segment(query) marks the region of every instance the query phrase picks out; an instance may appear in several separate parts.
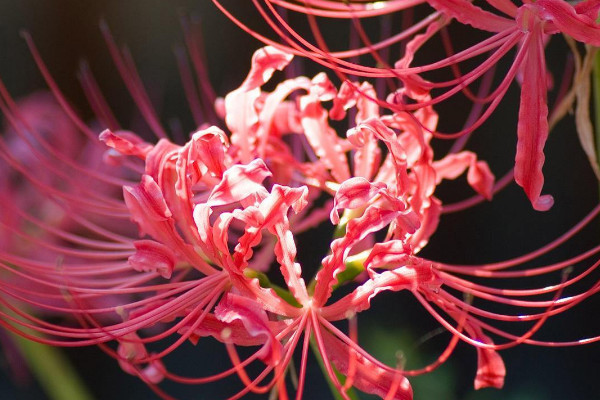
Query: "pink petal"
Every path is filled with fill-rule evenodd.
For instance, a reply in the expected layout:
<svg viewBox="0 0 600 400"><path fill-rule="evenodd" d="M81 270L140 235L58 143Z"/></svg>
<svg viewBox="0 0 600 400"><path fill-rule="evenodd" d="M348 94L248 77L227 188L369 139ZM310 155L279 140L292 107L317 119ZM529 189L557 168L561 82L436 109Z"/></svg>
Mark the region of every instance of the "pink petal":
<svg viewBox="0 0 600 400"><path fill-rule="evenodd" d="M468 172L467 179L469 183L476 191L487 199L491 199L494 180L494 176L485 162L477 160L477 154L467 151L448 155L439 161L432 163L436 173L436 183L440 183L442 179L454 179L460 175L468 168Z"/></svg>
<svg viewBox="0 0 600 400"><path fill-rule="evenodd" d="M367 82L363 82L359 87L360 92L356 101L357 113L355 120L357 124L366 120L370 118L375 118L379 117L379 105L376 101L372 100L378 98L375 90L371 84Z"/></svg>
<svg viewBox="0 0 600 400"><path fill-rule="evenodd" d="M330 216L330 218L333 224L339 224L339 218L338 209L355 209L365 205L374 197L382 191L386 186L383 182L373 183L369 182L367 179L360 177L355 177L347 180L342 183L335 194L333 207Z"/></svg>
<svg viewBox="0 0 600 400"><path fill-rule="evenodd" d="M412 248L404 242L400 240L391 240L375 244L364 263L366 270L388 266L393 269L398 266L406 265L412 254Z"/></svg>
<svg viewBox="0 0 600 400"><path fill-rule="evenodd" d="M469 0L428 0L428 3L437 10L440 11L464 24L470 25L478 29L494 32L499 32L513 28L515 25L514 20L498 16L473 5Z"/></svg>
<svg viewBox="0 0 600 400"><path fill-rule="evenodd" d="M478 366L474 384L475 389L479 389L487 387L502 388L504 384L506 369L503 361L497 351L489 348L483 348L477 347ZM472 338L488 345L493 344L492 340L482 332L481 328L467 321L464 329L470 334Z"/></svg>
<svg viewBox="0 0 600 400"><path fill-rule="evenodd" d="M378 142L374 137L373 133L364 129L358 147L355 152L354 157L354 175L363 177L370 180L374 177L381 161L381 150ZM358 111L356 115L356 123L358 124L371 118L379 118L379 105L363 95L359 95L357 101L357 107ZM365 82L360 87L361 92L373 98L377 98L375 92L372 86ZM355 142L355 146L358 144Z"/></svg>
<svg viewBox="0 0 600 400"><path fill-rule="evenodd" d="M596 16L595 18L584 14L578 14L575 9L568 2L560 0L540 0L533 3L536 7L540 7L543 11L541 12L542 16L547 18L555 24L561 32L572 37L580 42L595 46L600 46L600 24L596 23L597 14L598 4L592 5L595 1L587 1L582 3L590 3L591 10L584 8L579 10Z"/></svg>
<svg viewBox="0 0 600 400"><path fill-rule="evenodd" d="M503 388L506 372L504 363L498 352L488 349L483 349L477 348L478 356L478 367L474 384L475 389L479 389L487 387Z"/></svg>
<svg viewBox="0 0 600 400"><path fill-rule="evenodd" d="M328 123L328 114L321 104L321 100L311 89L311 93L300 98L301 120L305 135L309 143L326 168L330 169L332 175L338 182L342 182L350 177L348 162L345 153L342 148L342 140Z"/></svg>
<svg viewBox="0 0 600 400"><path fill-rule="evenodd" d="M354 144L358 144L365 141L370 133L376 138L384 142L389 151L387 162L391 162L391 168L393 165L396 181L396 195L400 196L408 189L409 185L407 171L407 154L396 134L392 129L388 128L380 118L370 118L357 125L355 128L348 130L347 135L350 142ZM388 180L380 179L379 175L382 174L385 166L382 166L376 179L386 181Z"/></svg>
<svg viewBox="0 0 600 400"><path fill-rule="evenodd" d="M440 19L429 24L425 33L415 35L407 44L403 57L393 65L398 69L409 68L417 51L425 44L438 32L445 21ZM430 91L431 84L416 73L410 74L403 74L400 78L404 84L404 87L396 91L394 97L405 95L413 99L421 101L431 100Z"/></svg>
<svg viewBox="0 0 600 400"><path fill-rule="evenodd" d="M300 117L295 103L283 101L293 92L301 89L308 90L310 86L310 80L305 77L297 77L299 78L287 80L278 85L272 93L267 94L262 108L259 113L259 126L257 135L259 136L259 156L264 156L265 149L270 135L274 134L279 135L283 133L296 132L301 133Z"/></svg>
<svg viewBox="0 0 600 400"><path fill-rule="evenodd" d="M436 231L442 211L441 201L434 197L431 197L429 206L427 208L421 209L421 216L420 221L421 225L419 228L407 241L413 248L413 252L416 253L424 247L427 243L432 234Z"/></svg>
<svg viewBox="0 0 600 400"><path fill-rule="evenodd" d="M274 248L277 259L281 266L281 271L287 285L295 297L302 303L308 299L305 283L301 276L301 267L295 262L296 248L292 233L289 228L289 224L287 216L289 209L293 208L295 212L300 212L306 204L306 198L308 191L307 187L291 188L278 185L274 185L271 194L262 201L258 207L252 206L242 210L235 210L232 215L246 223L245 232L240 238L235 249L234 260L236 267L240 270L245 269L253 253L253 248L259 244L262 238L261 230L267 229L277 237L278 241Z"/></svg>
<svg viewBox="0 0 600 400"><path fill-rule="evenodd" d="M280 342L276 339L275 334L271 329L269 325L266 313L260 304L249 298L233 294L229 292L215 309L215 314L219 320L228 323L239 320L243 323L244 327L250 336L263 338L263 347L258 353L259 358L269 364L274 365L278 364L283 351L283 347Z"/></svg>
<svg viewBox="0 0 600 400"><path fill-rule="evenodd" d="M133 221L137 223L142 234L146 233L150 234L155 231L154 227L154 223L168 220L172 215L166 203L159 186L156 183L149 175L143 175L140 185L133 187L125 186L123 189L124 199L126 204L132 215Z"/></svg>
<svg viewBox="0 0 600 400"><path fill-rule="evenodd" d="M185 242L183 240L176 229L172 214L158 185L149 175L143 175L141 183L133 187L125 186L123 189L124 200L132 216L132 220L138 224L141 235L147 234L156 240L162 243L166 246L189 262L195 267L207 274L214 272L214 269L207 264L193 247Z"/></svg>
<svg viewBox="0 0 600 400"><path fill-rule="evenodd" d="M349 294L334 303L323 308L322 315L329 320L337 320L346 318L349 312L357 313L370 309L370 301L378 294L384 291L395 291L408 290L414 292L421 290L431 291L439 289L441 283L432 267L431 263L401 253L397 254L389 253L376 255L365 264L372 277ZM375 273L373 268L391 268L380 273ZM398 265L407 265L395 268Z"/></svg>
<svg viewBox="0 0 600 400"><path fill-rule="evenodd" d="M354 84L349 82L344 81L341 86L334 99L333 100L333 105L329 112L329 117L333 120L342 120L346 115L346 111L356 105L357 96Z"/></svg>
<svg viewBox="0 0 600 400"><path fill-rule="evenodd" d="M241 88L247 91L261 86L268 81L276 70L282 70L290 63L293 58L293 55L284 52L274 47L268 46L260 49L255 52L252 58L252 62L251 69Z"/></svg>
<svg viewBox="0 0 600 400"><path fill-rule="evenodd" d="M190 162L200 163L204 164L209 172L217 178L221 178L227 168L225 164L225 154L228 143L227 137L223 131L215 126L210 128L196 132L192 136L193 151L190 152L188 156Z"/></svg>
<svg viewBox="0 0 600 400"><path fill-rule="evenodd" d="M226 123L232 133L231 140L232 144L238 146L241 152L240 157L242 162L249 162L252 158L252 150L256 143L256 132L258 120L258 116L255 104L260 96L260 87L271 78L274 71L283 69L292 59L292 55L283 52L273 47L265 47L256 51L253 56L251 69L246 79L239 88L229 93L225 99Z"/></svg>
<svg viewBox="0 0 600 400"><path fill-rule="evenodd" d="M141 240L133 242L137 252L128 258L128 262L134 270L142 272L156 272L166 279L170 278L176 262L176 257L172 250L160 243L152 240Z"/></svg>
<svg viewBox="0 0 600 400"><path fill-rule="evenodd" d="M596 20L598 17L600 9L600 0L589 0L587 1L578 2L574 7L577 14L585 15L594 20Z"/></svg>
<svg viewBox="0 0 600 400"><path fill-rule="evenodd" d="M229 204L241 201L252 196L259 198L265 198L268 194L262 183L267 177L271 176L271 173L265 164L261 159L257 159L246 165L235 165L223 173L223 178L219 184L213 188L207 203L211 206L215 206Z"/></svg>
<svg viewBox="0 0 600 400"><path fill-rule="evenodd" d="M337 90L335 86L324 72L320 72L311 81L311 85L310 92L318 98L320 102L324 102L329 101L334 99L337 93Z"/></svg>
<svg viewBox="0 0 600 400"><path fill-rule="evenodd" d="M314 298L316 304L323 305L331 294L331 289L337 281L336 276L345 269L345 261L347 256L354 245L358 243L370 234L379 231L388 225L402 213L400 210L388 210L379 208L375 206L369 206L364 212L362 216L350 220L347 225L345 236L334 241L331 245L332 254L326 257L323 261L323 267L317 274Z"/></svg>
<svg viewBox="0 0 600 400"><path fill-rule="evenodd" d="M174 166L175 159L181 147L165 139L160 139L158 142L146 156L145 173L153 178L160 186L164 188L162 176L165 171L173 168Z"/></svg>
<svg viewBox="0 0 600 400"><path fill-rule="evenodd" d="M230 322L225 322L220 320L210 313L205 316L200 326L194 328L193 333L189 334L190 327L195 321L191 321L177 332L182 335L189 335L189 339L193 344L197 344L200 338L209 336L213 337L221 342L227 342L242 346L258 346L266 344L264 338L260 336L252 336L245 327L241 320L237 319ZM276 334L287 327L287 323L283 321L267 321L270 330Z"/></svg>
<svg viewBox="0 0 600 400"><path fill-rule="evenodd" d="M256 144L256 133L258 121L258 116L255 105L260 95L260 89L257 88L249 91L241 88L231 92L226 96L225 100L226 118L225 118L227 126L231 132L231 143L239 149L240 153L239 157L242 162L246 163L251 161L253 157L253 151Z"/></svg>
<svg viewBox="0 0 600 400"><path fill-rule="evenodd" d="M515 160L515 181L524 189L534 208L539 211L545 211L552 207L553 201L552 196L548 195L540 196L544 180L542 169L545 158L543 150L548 134L548 116L546 84L546 71L543 47L543 38L540 23L534 23L527 43L528 49L523 66L524 78L521 90L521 96L518 127L517 131L518 137L517 148Z"/></svg>
<svg viewBox="0 0 600 400"><path fill-rule="evenodd" d="M132 155L144 159L153 146L149 143L145 142L139 137L132 132L124 131L120 131L116 134L107 129L99 135L99 139L107 145L115 150L122 155Z"/></svg>
<svg viewBox="0 0 600 400"><path fill-rule="evenodd" d="M499 10L512 17L516 15L518 11L518 7L513 3L509 0L487 0L489 4L493 6Z"/></svg>

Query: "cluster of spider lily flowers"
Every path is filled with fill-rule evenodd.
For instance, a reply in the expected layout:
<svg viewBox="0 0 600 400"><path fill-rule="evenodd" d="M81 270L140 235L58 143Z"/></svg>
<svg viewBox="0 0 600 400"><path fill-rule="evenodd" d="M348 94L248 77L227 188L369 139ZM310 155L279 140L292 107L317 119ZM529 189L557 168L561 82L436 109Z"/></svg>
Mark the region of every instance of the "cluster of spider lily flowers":
<svg viewBox="0 0 600 400"><path fill-rule="evenodd" d="M212 0L232 20L265 43L249 61L250 70L240 86L221 98L211 89L198 35L184 23L188 59L182 51L176 53L186 96L196 126L185 141L176 143L161 123L129 52L118 47L104 22L101 28L113 61L154 140L121 127L88 66L83 64L78 78L98 121L87 125L69 105L30 36L24 35L34 60L50 90L15 101L0 80L0 107L7 127L0 138L0 325L19 336L56 347L99 346L127 373L139 377L161 398L170 399L167 381L198 386L236 378L228 398L235 399L254 393L281 399L304 398L311 369L321 369L339 399L357 398L356 390L385 399L413 399L410 377L430 373L448 360L461 341L470 345L478 358L473 370L475 388L502 387L507 373L500 350L526 344L560 348L595 343L600 336L553 341L536 336L548 320L567 311L596 294L600 245L550 264L541 256L563 245L596 218L600 205L560 237L523 256L481 265L454 265L421 256L445 212L462 210L492 197L512 180L512 172L497 181L485 160L463 148L470 133L480 127L497 107L514 79L522 85L514 176L536 210L549 210L553 197L542 194L544 146L549 129L577 99L577 126L586 154L597 164L589 125L589 80L594 47L600 45L600 26L595 22L600 2L588 1L573 5L562 1L542 0L517 6L506 0L487 1L493 12L461 0L401 1L253 0L253 5L279 38L274 41L250 28L234 15L235 4ZM435 360L416 369L382 363L361 345L357 323L379 297L390 292L407 292L451 335L444 350ZM577 59L572 87L548 120L547 92L550 85L543 54L547 38L556 32L567 35ZM181 372L172 356L182 345L219 341L231 366L204 377ZM433 107L460 92L475 103L464 129L452 135L438 131L439 114ZM375 42L368 38L363 19L378 19L387 30L395 13L413 13L415 7L432 10L420 21ZM318 23L328 18L347 19L357 37L349 50L332 51ZM455 54L445 29L456 21L493 35ZM435 190L447 180L465 180L470 186L459 203L443 204ZM436 35L441 37L449 56L431 63L414 67L414 61ZM297 244L300 234L332 232L324 256ZM326 70L310 77L295 75L289 64L298 56L318 62ZM496 89L491 90L495 62L517 47L514 61ZM305 16L316 43L311 43L290 25L292 12ZM447 67L456 77L439 83L427 80L420 75ZM434 154L434 139L458 139L449 153ZM461 62L487 54L487 60L466 74L460 73ZM302 254L318 259L316 272L299 262ZM388 61L396 43L402 50L397 60ZM468 87L481 78L478 94ZM577 42L588 46L583 60Z"/></svg>

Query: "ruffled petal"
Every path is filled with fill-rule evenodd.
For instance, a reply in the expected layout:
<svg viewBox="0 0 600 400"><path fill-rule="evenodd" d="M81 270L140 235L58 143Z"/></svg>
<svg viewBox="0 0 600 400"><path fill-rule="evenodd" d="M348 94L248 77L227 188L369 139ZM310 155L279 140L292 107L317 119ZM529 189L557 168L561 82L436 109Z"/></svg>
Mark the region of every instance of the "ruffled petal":
<svg viewBox="0 0 600 400"><path fill-rule="evenodd" d="M163 278L168 279L171 277L176 261L176 257L172 250L158 242L150 240L142 240L133 242L137 252L128 258L128 262L134 270L144 272L158 272Z"/></svg>
<svg viewBox="0 0 600 400"><path fill-rule="evenodd" d="M236 165L230 168L223 174L223 178L220 183L213 188L207 203L211 206L223 205L238 202L253 196L257 198L265 198L268 194L262 183L267 177L271 176L271 173L263 161L258 158L247 165Z"/></svg>
<svg viewBox="0 0 600 400"><path fill-rule="evenodd" d="M215 310L215 314L218 319L226 323L230 323L236 320L240 320L248 333L252 337L261 337L263 346L258 353L258 357L266 363L273 365L278 364L283 351L283 347L280 342L276 339L275 335L268 324L268 319L266 313L260 304L249 298L237 295L228 292Z"/></svg>

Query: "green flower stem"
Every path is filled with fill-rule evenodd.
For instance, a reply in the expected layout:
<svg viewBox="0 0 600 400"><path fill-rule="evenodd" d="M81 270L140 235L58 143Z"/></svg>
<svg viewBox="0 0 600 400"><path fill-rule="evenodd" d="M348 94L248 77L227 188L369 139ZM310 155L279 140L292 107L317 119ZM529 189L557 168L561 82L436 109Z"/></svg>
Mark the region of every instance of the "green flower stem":
<svg viewBox="0 0 600 400"><path fill-rule="evenodd" d="M78 400L92 400L93 398L79 377L77 373L63 352L58 348L31 341L15 334L12 335L14 342L25 359L31 371L49 398L55 400L63 400L67 399Z"/></svg>

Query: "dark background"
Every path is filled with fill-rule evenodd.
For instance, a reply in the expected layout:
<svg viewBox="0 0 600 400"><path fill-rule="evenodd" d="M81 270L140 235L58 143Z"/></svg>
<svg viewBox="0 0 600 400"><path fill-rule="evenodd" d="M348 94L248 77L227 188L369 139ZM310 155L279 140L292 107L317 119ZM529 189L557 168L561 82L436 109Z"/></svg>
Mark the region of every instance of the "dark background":
<svg viewBox="0 0 600 400"><path fill-rule="evenodd" d="M187 109L172 51L173 45L183 42L178 13L199 16L202 22L211 81L217 93L222 96L240 84L248 70L251 54L259 45L219 13L209 0L188 0L68 1L0 0L0 76L15 98L45 87L18 30L24 29L31 33L49 68L64 92L87 121L93 118L75 76L80 59L86 58L117 116L125 126L135 123L136 112L106 49L98 27L101 17L107 21L118 43L128 43L141 75L148 86L165 124L177 117L187 132L194 128ZM572 118L567 118L552 132L546 148L547 160L544 170L547 180L544 191L555 196L555 207L545 214L533 211L521 190L513 184L496 196L496 200L462 212L444 216L440 227L423 254L432 259L450 262L481 263L505 259L532 251L561 234L586 214L598 201L597 183L578 144ZM476 366L475 350L462 344L447 363L433 374L412 380L417 400L457 399L474 400L492 399L527 400L560 399L599 399L600 350L598 344L573 348L553 349L522 346L502 352L508 372L504 391L489 389L476 392L471 389ZM359 319L361 343L392 364L396 349L401 348L422 364L435 358L450 336L445 332L419 346L421 339L436 329L437 325L409 295L383 295L375 302L374 311ZM66 351L97 399L149 399L154 395L140 381L120 371L116 362L93 347ZM499 177L513 164L519 87L514 84L498 111L473 137L469 146L488 162ZM567 314L549 322L539 337L569 340L599 334L598 300L588 300ZM14 384L7 364L0 368L0 399L46 399L43 393L33 380ZM224 353L218 346L209 345L199 349L189 346L178 353L182 363L192 375L202 375L203 364L216 364ZM539 262L557 261L577 254L598 242L597 220L589 230ZM467 103L449 102L440 108L444 130L456 130L468 110ZM172 393L184 398L213 399L224 387L172 387ZM555 38L547 56L557 81L561 80L566 48ZM318 399L331 397L318 371L312 371L306 398ZM440 198L450 202L464 198L464 187L451 184L441 187ZM245 15L246 2L230 0L240 15ZM314 245L307 238L299 244L299 252ZM545 282L531 282L537 287ZM310 72L319 68L307 66ZM440 150L448 145L438 144Z"/></svg>

